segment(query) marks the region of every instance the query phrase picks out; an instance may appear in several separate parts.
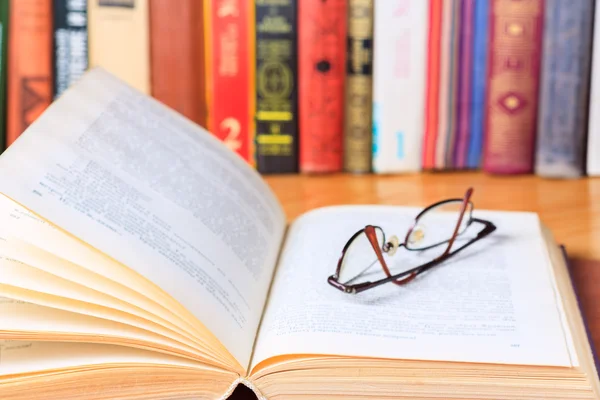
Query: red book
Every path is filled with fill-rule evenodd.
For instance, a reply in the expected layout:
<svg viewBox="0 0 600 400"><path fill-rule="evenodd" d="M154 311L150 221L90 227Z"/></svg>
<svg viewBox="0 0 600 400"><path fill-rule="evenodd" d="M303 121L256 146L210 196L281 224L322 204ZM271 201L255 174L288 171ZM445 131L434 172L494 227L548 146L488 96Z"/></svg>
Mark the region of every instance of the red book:
<svg viewBox="0 0 600 400"><path fill-rule="evenodd" d="M347 0L303 0L298 7L299 113L299 160L301 172L314 173L339 172L343 166L344 88L346 54L347 14Z"/></svg>
<svg viewBox="0 0 600 400"><path fill-rule="evenodd" d="M490 10L489 69L487 83L486 115L485 129L483 170L492 173L512 174L533 172L534 162L535 141L537 125L538 94L543 25L543 0L492 0Z"/></svg>
<svg viewBox="0 0 600 400"><path fill-rule="evenodd" d="M6 146L10 146L23 132L52 102L52 10L52 2L48 0L12 0L9 5L10 13L8 50L7 89L7 141Z"/></svg>
<svg viewBox="0 0 600 400"><path fill-rule="evenodd" d="M196 0L150 0L149 7L150 20L151 68L151 92L153 97L200 125L206 128L205 80L204 66L203 27L199 22L203 16L203 5Z"/></svg>
<svg viewBox="0 0 600 400"><path fill-rule="evenodd" d="M207 129L223 141L230 149L238 154L251 165L255 165L253 145L254 135L254 124L250 121L253 115L251 97L252 93L253 65L251 61L253 32L250 23L254 20L253 3L246 0L231 0L226 2L215 0L206 0L205 5L205 27L207 51L206 59L207 67L207 91L206 95L208 107Z"/></svg>
<svg viewBox="0 0 600 400"><path fill-rule="evenodd" d="M423 151L422 161L424 170L434 168L435 164L435 155L438 126L438 122L440 67L440 43L442 19L442 0L431 0L429 10L429 29L427 69L426 90L425 127Z"/></svg>

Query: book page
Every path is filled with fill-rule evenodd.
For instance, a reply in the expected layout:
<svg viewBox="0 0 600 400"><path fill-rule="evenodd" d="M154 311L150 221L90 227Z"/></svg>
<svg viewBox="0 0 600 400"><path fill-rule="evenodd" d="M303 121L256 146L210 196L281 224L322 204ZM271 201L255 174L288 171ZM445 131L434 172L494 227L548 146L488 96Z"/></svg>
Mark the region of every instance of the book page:
<svg viewBox="0 0 600 400"><path fill-rule="evenodd" d="M559 309L551 276L550 262L541 233L539 221L535 214L474 211L473 217L491 220L497 227L496 231L403 286L390 283L356 294L345 293L331 286L326 280L334 273L343 247L352 235L369 224L381 226L387 238L395 234L402 242L420 209L379 206L341 206L309 212L294 222L289 230L261 325L252 362L253 366L274 355L309 354L406 359L570 366L577 361L572 360ZM426 256L400 248L388 261L391 268L399 265L406 270L429 261ZM444 226L448 220L441 219L425 229Z"/></svg>
<svg viewBox="0 0 600 400"><path fill-rule="evenodd" d="M135 91L103 70L98 68L89 72L59 98L0 158L0 192L52 223L151 280L187 308L223 343L242 366L247 366L285 227L285 216L275 197L260 175L212 135L156 101Z"/></svg>
<svg viewBox="0 0 600 400"><path fill-rule="evenodd" d="M22 374L40 371L56 370L66 368L74 369L77 367L106 364L112 365L119 364L131 364L162 365L209 369L200 363L178 357L152 352L145 350L105 344L54 342L0 340L0 376Z"/></svg>

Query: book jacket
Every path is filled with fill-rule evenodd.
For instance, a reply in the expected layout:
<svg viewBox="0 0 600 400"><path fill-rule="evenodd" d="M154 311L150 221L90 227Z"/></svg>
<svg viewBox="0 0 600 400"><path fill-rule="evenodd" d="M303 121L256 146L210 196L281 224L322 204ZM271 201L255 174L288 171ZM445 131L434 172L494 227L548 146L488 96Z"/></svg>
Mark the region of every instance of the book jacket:
<svg viewBox="0 0 600 400"><path fill-rule="evenodd" d="M255 6L256 58L256 101L255 105L256 141L256 169L262 173L298 173L298 146L297 43L297 0L281 0L276 2L257 1Z"/></svg>

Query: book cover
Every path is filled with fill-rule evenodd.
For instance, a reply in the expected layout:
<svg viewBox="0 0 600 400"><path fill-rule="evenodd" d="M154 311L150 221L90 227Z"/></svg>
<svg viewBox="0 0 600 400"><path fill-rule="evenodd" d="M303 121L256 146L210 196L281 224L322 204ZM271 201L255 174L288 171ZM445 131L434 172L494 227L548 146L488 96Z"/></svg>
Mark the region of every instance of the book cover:
<svg viewBox="0 0 600 400"><path fill-rule="evenodd" d="M150 31L150 59L151 95L159 101L180 113L199 125L206 128L206 116L205 83L204 40L203 25L197 21L203 21L203 8L201 3L196 0L150 0L149 5Z"/></svg>
<svg viewBox="0 0 600 400"><path fill-rule="evenodd" d="M236 153L250 164L254 164L253 143L254 137L251 123L250 94L250 83L253 78L250 65L254 60L250 52L251 22L250 18L255 19L250 2L243 0L231 0L226 2L214 0L207 0L205 4L205 10L207 54L206 58L207 84L206 98L208 111L207 120L207 129L224 142L228 148Z"/></svg>
<svg viewBox="0 0 600 400"><path fill-rule="evenodd" d="M470 133L469 138L467 160L466 164L468 168L478 168L481 166L483 134L485 115L485 101L487 70L487 57L488 39L489 33L488 29L489 13L489 0L475 0L474 9L473 55L471 69L471 110L469 124Z"/></svg>
<svg viewBox="0 0 600 400"><path fill-rule="evenodd" d="M426 73L428 28L428 7L426 2L417 0L399 0L374 3L374 34L375 38L373 56L373 172L381 173L415 172L421 170L421 159L425 114Z"/></svg>
<svg viewBox="0 0 600 400"><path fill-rule="evenodd" d="M10 146L20 135L50 104L52 99L52 2L48 0L10 0L10 19L8 39L7 104L7 115L6 146Z"/></svg>
<svg viewBox="0 0 600 400"><path fill-rule="evenodd" d="M304 0L298 8L299 100L299 167L301 172L312 173L339 172L343 166L343 132L344 86L346 60L347 0Z"/></svg>
<svg viewBox="0 0 600 400"><path fill-rule="evenodd" d="M77 80L81 77L88 67L88 57L87 0L53 0L54 13L53 28L53 98L57 98Z"/></svg>
<svg viewBox="0 0 600 400"><path fill-rule="evenodd" d="M345 87L344 124L344 171L354 173L366 173L372 171L372 69L373 47L373 0L349 0L348 7L347 58Z"/></svg>
<svg viewBox="0 0 600 400"><path fill-rule="evenodd" d="M588 111L589 81L592 48L593 18L594 0L581 0L571 3L558 0L545 0L544 18L543 49L541 68L538 121L538 131L535 162L535 173L541 176L562 178L577 177L584 173Z"/></svg>
<svg viewBox="0 0 600 400"><path fill-rule="evenodd" d="M149 28L150 22L148 0L88 0L89 63L90 67L102 67L145 94L151 94L150 71L150 37Z"/></svg>
<svg viewBox="0 0 600 400"><path fill-rule="evenodd" d="M256 169L262 173L298 173L298 136L297 37L297 0L282 0L274 4L267 2L256 2L255 9L256 55L255 88L256 98L255 104L256 144Z"/></svg>
<svg viewBox="0 0 600 400"><path fill-rule="evenodd" d="M470 133L471 95L471 69L473 62L473 54L474 4L475 0L461 0L460 5L460 20L458 44L458 71L456 101L456 113L455 140L453 148L453 160L452 164L455 169L465 169Z"/></svg>
<svg viewBox="0 0 600 400"><path fill-rule="evenodd" d="M8 33L9 17L9 1L4 1L0 3L0 153L5 149L6 137L6 98L7 66Z"/></svg>
<svg viewBox="0 0 600 400"><path fill-rule="evenodd" d="M490 11L489 65L487 83L485 136L483 170L490 173L508 174L529 173L533 172L539 91L540 58L542 50L543 0L491 0Z"/></svg>
<svg viewBox="0 0 600 400"><path fill-rule="evenodd" d="M428 33L427 62L426 95L424 137L422 160L422 165L424 169L432 169L435 164L435 153L438 130L438 118L440 82L440 61L441 51L440 47L442 22L442 0L430 0L429 7Z"/></svg>

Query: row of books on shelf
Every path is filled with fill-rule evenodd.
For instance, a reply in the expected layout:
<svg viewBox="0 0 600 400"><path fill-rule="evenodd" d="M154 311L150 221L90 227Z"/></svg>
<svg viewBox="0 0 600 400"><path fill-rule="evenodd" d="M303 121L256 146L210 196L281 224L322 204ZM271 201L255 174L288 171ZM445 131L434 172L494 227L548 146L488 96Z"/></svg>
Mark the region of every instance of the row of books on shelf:
<svg viewBox="0 0 600 400"><path fill-rule="evenodd" d="M569 177L600 174L600 104L594 101L600 90L600 80L593 73L600 68L593 58L600 53L600 35L594 28L595 0L379 0L177 0L13 0L0 2L1 42L0 87L3 118L0 130L7 147L59 96L91 68L99 65L141 92L146 93L207 129L262 173L322 173L346 171L356 173L404 173L425 170L483 170L490 173L535 173L542 176Z"/></svg>

